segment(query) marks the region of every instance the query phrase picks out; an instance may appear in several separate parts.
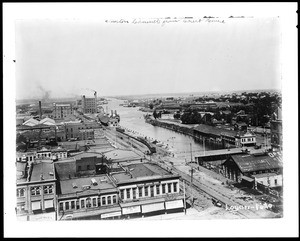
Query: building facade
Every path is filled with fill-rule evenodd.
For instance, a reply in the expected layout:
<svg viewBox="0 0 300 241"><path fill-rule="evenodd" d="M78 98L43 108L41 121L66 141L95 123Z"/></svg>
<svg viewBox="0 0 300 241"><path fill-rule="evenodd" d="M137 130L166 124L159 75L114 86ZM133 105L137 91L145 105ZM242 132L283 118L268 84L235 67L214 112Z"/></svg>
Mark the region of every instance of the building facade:
<svg viewBox="0 0 300 241"><path fill-rule="evenodd" d="M79 219L89 219L90 216L93 219L103 219L109 217L120 216L121 214L119 204L117 187L111 181L107 175L98 175L96 176L60 180L59 184L60 186L60 191L58 195L58 204L59 208L58 213L59 220L64 220L70 217L74 220Z"/></svg>
<svg viewBox="0 0 300 241"><path fill-rule="evenodd" d="M56 214L56 206L57 202L56 197L56 179L53 162L31 162L27 171L27 178L22 178L17 180L16 189L17 202L16 207L16 212L18 220L31 221L48 220L53 221L57 219Z"/></svg>
<svg viewBox="0 0 300 241"><path fill-rule="evenodd" d="M119 194L120 205L123 217L138 216L151 215L155 213L166 213L170 211L183 211L184 206L182 193L180 192L179 181L179 176L172 173L162 168L155 164L149 163L140 163L136 164L132 164L123 167L125 171L118 172L111 175L118 188Z"/></svg>
<svg viewBox="0 0 300 241"><path fill-rule="evenodd" d="M81 101L82 111L84 114L87 113L97 113L97 93L95 90L94 97L90 98L89 98L84 95L82 97Z"/></svg>
<svg viewBox="0 0 300 241"><path fill-rule="evenodd" d="M58 104L54 103L53 106L53 114L52 114L54 119L63 119L68 117L74 114L74 112L72 104Z"/></svg>
<svg viewBox="0 0 300 241"><path fill-rule="evenodd" d="M249 177L254 176L258 174L275 173L278 175L282 175L282 162L280 158L275 156L270 153L259 153L257 154L251 154L253 155L246 154L234 155L227 159L222 165L223 169L223 173L225 177L237 182L241 182L243 176Z"/></svg>
<svg viewBox="0 0 300 241"><path fill-rule="evenodd" d="M86 123L78 121L73 121L75 122L71 122L65 123L65 139L67 140L71 139L84 140L90 140L94 139L94 128L100 128L100 124L93 122L95 123L89 123L91 122Z"/></svg>

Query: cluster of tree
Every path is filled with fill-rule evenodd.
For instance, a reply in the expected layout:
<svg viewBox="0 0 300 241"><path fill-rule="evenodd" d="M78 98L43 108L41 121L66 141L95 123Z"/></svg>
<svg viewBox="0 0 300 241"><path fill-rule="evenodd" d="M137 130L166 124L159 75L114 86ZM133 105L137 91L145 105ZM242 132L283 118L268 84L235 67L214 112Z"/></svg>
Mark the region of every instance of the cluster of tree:
<svg viewBox="0 0 300 241"><path fill-rule="evenodd" d="M153 116L155 119L160 118L161 118L162 112L161 111L157 112L156 113L156 109L155 111L154 109Z"/></svg>
<svg viewBox="0 0 300 241"><path fill-rule="evenodd" d="M180 118L183 124L199 124L203 123L201 115L198 111L194 110L189 110L185 112L184 112L181 117L182 118Z"/></svg>
<svg viewBox="0 0 300 241"><path fill-rule="evenodd" d="M180 119L181 117L181 116L180 112L176 112L176 114L175 112L173 116L174 118L175 119Z"/></svg>
<svg viewBox="0 0 300 241"><path fill-rule="evenodd" d="M156 99L152 101L148 106L151 110L152 109L157 106L161 104L162 102L162 100L160 99Z"/></svg>

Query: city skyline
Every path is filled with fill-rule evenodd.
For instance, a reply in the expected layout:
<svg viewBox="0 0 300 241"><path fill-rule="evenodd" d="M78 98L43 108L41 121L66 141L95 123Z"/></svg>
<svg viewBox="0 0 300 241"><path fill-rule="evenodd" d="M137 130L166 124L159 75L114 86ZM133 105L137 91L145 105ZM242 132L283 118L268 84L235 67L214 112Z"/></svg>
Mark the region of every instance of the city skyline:
<svg viewBox="0 0 300 241"><path fill-rule="evenodd" d="M224 23L205 22L196 24L188 23L170 23L163 26L152 24L119 24L100 22L79 21L35 20L16 21L16 99L40 98L46 95L51 98L72 97L79 95L87 88L97 90L99 96L113 96L155 94L187 92L220 92L261 89L281 89L280 73L280 33L279 22L277 18L247 18L243 19L227 18Z"/></svg>

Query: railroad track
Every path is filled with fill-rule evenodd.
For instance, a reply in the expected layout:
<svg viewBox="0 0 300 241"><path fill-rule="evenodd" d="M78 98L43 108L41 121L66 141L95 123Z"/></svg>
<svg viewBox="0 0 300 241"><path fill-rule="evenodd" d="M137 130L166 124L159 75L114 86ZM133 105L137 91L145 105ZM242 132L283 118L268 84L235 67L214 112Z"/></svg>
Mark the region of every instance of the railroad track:
<svg viewBox="0 0 300 241"><path fill-rule="evenodd" d="M203 195L210 198L214 198L218 200L222 203L222 207L225 207L226 205L231 206L237 207L240 206L248 206L248 204L240 202L237 200L230 197L229 197L217 189L211 186L201 182L201 184L197 179L193 179L192 188L196 190L202 194ZM172 166L173 167L168 166L165 162L163 164L157 160L154 160L160 165L161 165L166 168L172 168L172 171L180 175L181 176L181 180L185 180L188 186L189 184L190 186L191 176L177 169L176 167ZM241 210L237 210L234 212L236 212L241 216L248 219L251 218L261 218L256 212L250 209L245 209Z"/></svg>
<svg viewBox="0 0 300 241"><path fill-rule="evenodd" d="M200 192L205 193L209 196L218 200L224 205L221 206L225 206L225 205L238 207L239 206L248 206L244 204L246 203L242 203L236 200L234 200L227 196L223 193L216 189L203 183L200 183L198 180L194 179L192 185L193 188ZM240 214L242 216L246 218L261 218L256 212L250 209L243 209L242 211L238 210L236 212ZM191 178L189 175L173 167L177 173L181 176L181 178L185 180L189 183Z"/></svg>

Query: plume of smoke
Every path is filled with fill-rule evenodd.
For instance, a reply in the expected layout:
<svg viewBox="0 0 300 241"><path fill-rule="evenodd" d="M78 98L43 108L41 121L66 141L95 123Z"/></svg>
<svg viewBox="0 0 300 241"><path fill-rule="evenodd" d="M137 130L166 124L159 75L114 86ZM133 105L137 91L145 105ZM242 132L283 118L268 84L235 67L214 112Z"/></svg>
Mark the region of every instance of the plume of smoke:
<svg viewBox="0 0 300 241"><path fill-rule="evenodd" d="M51 91L50 90L46 90L40 85L39 84L38 89L42 91L42 100L44 101L48 101L50 98Z"/></svg>

